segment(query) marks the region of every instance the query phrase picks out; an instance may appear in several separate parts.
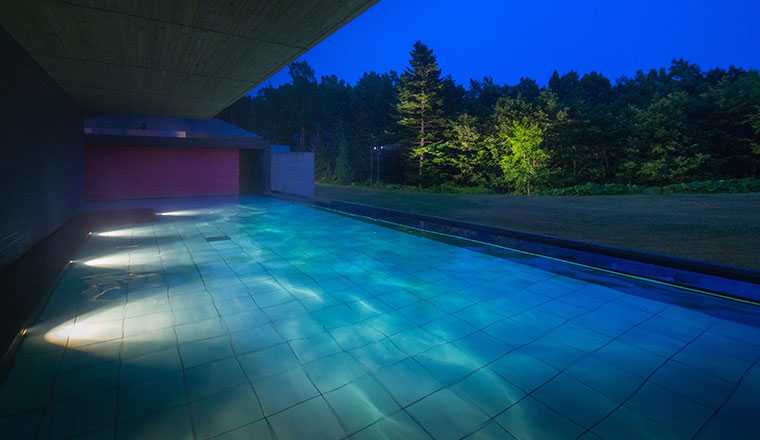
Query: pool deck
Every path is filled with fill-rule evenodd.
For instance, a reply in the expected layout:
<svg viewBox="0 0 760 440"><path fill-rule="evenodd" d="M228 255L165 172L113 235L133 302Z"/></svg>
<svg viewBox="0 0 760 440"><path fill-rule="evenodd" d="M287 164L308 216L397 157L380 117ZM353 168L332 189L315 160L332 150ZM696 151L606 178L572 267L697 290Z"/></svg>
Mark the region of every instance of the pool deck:
<svg viewBox="0 0 760 440"><path fill-rule="evenodd" d="M21 344L12 370L0 388L0 431L4 438L85 438L440 439L601 439L642 438L695 439L755 438L760 402L760 315L758 308L583 269L546 270L531 256L500 257L282 200L258 198L236 203L173 201L151 202L155 216L93 232L60 279L46 307Z"/></svg>
<svg viewBox="0 0 760 440"><path fill-rule="evenodd" d="M436 216L508 229L609 246L755 270L760 271L760 194L660 195L595 196L573 197L442 194L390 191L328 185L317 185L316 197L325 200L339 200L365 204L412 213Z"/></svg>

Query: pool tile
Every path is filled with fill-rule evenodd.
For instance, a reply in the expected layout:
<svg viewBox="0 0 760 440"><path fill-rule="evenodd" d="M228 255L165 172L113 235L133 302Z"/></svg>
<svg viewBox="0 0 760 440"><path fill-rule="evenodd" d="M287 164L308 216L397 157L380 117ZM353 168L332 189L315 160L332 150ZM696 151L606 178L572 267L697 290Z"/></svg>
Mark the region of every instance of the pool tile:
<svg viewBox="0 0 760 440"><path fill-rule="evenodd" d="M478 329L482 329L496 322L504 319L504 316L498 313L490 307L483 304L475 304L453 314L455 316L465 321L469 324Z"/></svg>
<svg viewBox="0 0 760 440"><path fill-rule="evenodd" d="M350 437L353 440L391 440L395 439L414 440L429 440L432 438L404 411L399 411L388 417L384 418Z"/></svg>
<svg viewBox="0 0 760 440"><path fill-rule="evenodd" d="M246 376L235 358L229 358L224 360L216 361L196 367L185 369L185 377L188 393L191 399L196 399L209 396L217 393L225 389L232 388L242 384L246 383Z"/></svg>
<svg viewBox="0 0 760 440"><path fill-rule="evenodd" d="M398 313L416 321L420 325L424 325L429 323L446 315L444 312L429 302L417 302L415 303L404 307L398 310Z"/></svg>
<svg viewBox="0 0 760 440"><path fill-rule="evenodd" d="M133 418L153 411L181 405L188 402L187 392L185 388L183 375L181 371L174 371L155 376L150 380L138 383L128 387L123 387L119 392L119 418Z"/></svg>
<svg viewBox="0 0 760 440"><path fill-rule="evenodd" d="M415 328L401 332L389 338L397 347L410 356L420 353L444 342L444 340L420 328Z"/></svg>
<svg viewBox="0 0 760 440"><path fill-rule="evenodd" d="M296 339L289 341L291 348L302 363L306 363L340 352L341 348L337 344L330 334L326 333L317 334L308 338L300 339Z"/></svg>
<svg viewBox="0 0 760 440"><path fill-rule="evenodd" d="M259 307L269 307L286 303L295 300L293 296L285 290L278 286L277 287L263 286L253 286L251 289L251 296ZM275 283L273 279L270 283Z"/></svg>
<svg viewBox="0 0 760 440"><path fill-rule="evenodd" d="M337 414L346 432L353 433L400 409L389 393L373 377L366 375L325 395L327 401Z"/></svg>
<svg viewBox="0 0 760 440"><path fill-rule="evenodd" d="M712 414L713 410L672 392L656 384L649 382L642 387L630 400L625 403L626 407L633 410L642 415L658 422L669 430L676 431L685 436L693 436L699 428Z"/></svg>
<svg viewBox="0 0 760 440"><path fill-rule="evenodd" d="M612 337L616 337L624 333L648 318L650 314L642 311L621 305L615 304L608 304L578 318L574 319L574 323L578 325L594 331L598 333Z"/></svg>
<svg viewBox="0 0 760 440"><path fill-rule="evenodd" d="M135 300L130 299L126 304L124 308L124 317L129 318L153 313L170 311L169 298L165 295L159 295L157 296L153 296L135 299Z"/></svg>
<svg viewBox="0 0 760 440"><path fill-rule="evenodd" d="M710 419L698 433L694 438L698 440L719 440L723 439L742 440L755 440L757 437L757 420L756 413L751 414L743 413L733 413L730 411L721 411L714 417Z"/></svg>
<svg viewBox="0 0 760 440"><path fill-rule="evenodd" d="M635 440L644 439L649 439L678 440L690 437L684 437L682 433L672 430L669 426L661 424L649 418L644 417L633 410L623 406L617 409L610 415L593 428L593 432L605 439Z"/></svg>
<svg viewBox="0 0 760 440"><path fill-rule="evenodd" d="M257 378L281 373L299 366L299 361L287 343L283 343L258 351L249 353L238 357L240 364L248 377L252 380Z"/></svg>
<svg viewBox="0 0 760 440"><path fill-rule="evenodd" d="M153 313L130 318L124 320L123 329L125 337L130 337L141 333L148 332L170 327L174 325L174 319L171 311L164 311L166 312Z"/></svg>
<svg viewBox="0 0 760 440"><path fill-rule="evenodd" d="M730 338L736 341L751 344L757 348L758 348L758 341L760 341L760 328L742 323L725 320L717 322L710 330L710 332Z"/></svg>
<svg viewBox="0 0 760 440"><path fill-rule="evenodd" d="M268 416L300 403L319 394L317 390L301 368L296 368L277 375L263 377L253 380L254 387L261 401L264 412L264 414Z"/></svg>
<svg viewBox="0 0 760 440"><path fill-rule="evenodd" d="M328 440L342 438L346 435L332 411L322 397L315 397L269 418L270 423L279 440L323 439Z"/></svg>
<svg viewBox="0 0 760 440"><path fill-rule="evenodd" d="M120 363L118 359L107 359L101 361L86 369L78 370L71 370L60 373L57 377L53 389L55 399L65 399L75 397L83 397L98 396L113 389L117 388L119 381L119 375Z"/></svg>
<svg viewBox="0 0 760 440"><path fill-rule="evenodd" d="M398 348L388 339L384 339L355 349L349 352L369 371L375 371L380 368L398 362L408 356Z"/></svg>
<svg viewBox="0 0 760 440"><path fill-rule="evenodd" d="M516 352L527 354L559 370L563 370L579 360L587 353L569 345L548 341L543 341L541 339L516 350Z"/></svg>
<svg viewBox="0 0 760 440"><path fill-rule="evenodd" d="M304 365L304 369L309 377L322 394L326 393L350 382L363 375L367 372L360 363L347 353L342 352L309 363Z"/></svg>
<svg viewBox="0 0 760 440"><path fill-rule="evenodd" d="M425 324L422 328L431 334L440 338L447 342L450 342L476 332L477 329L463 320L450 315L448 315Z"/></svg>
<svg viewBox="0 0 760 440"><path fill-rule="evenodd" d="M253 439L260 440L272 440L274 439L272 431L266 420L262 420L252 423L225 433L214 438L218 440L249 440Z"/></svg>
<svg viewBox="0 0 760 440"><path fill-rule="evenodd" d="M204 304L206 305L201 305L190 308L184 308L173 311L175 325L181 325L195 323L201 321L218 318L218 313L216 308L211 304Z"/></svg>
<svg viewBox="0 0 760 440"><path fill-rule="evenodd" d="M390 337L401 332L417 327L414 321L396 312L384 314L363 323L370 326L384 335Z"/></svg>
<svg viewBox="0 0 760 440"><path fill-rule="evenodd" d="M382 385L389 391L396 401L402 406L406 406L415 401L431 393L440 387L440 383L417 362L414 359L408 358L393 365L382 368L374 374L375 376Z"/></svg>
<svg viewBox="0 0 760 440"><path fill-rule="evenodd" d="M599 359L612 364L632 374L644 377L649 376L655 369L665 363L666 358L628 344L615 340L595 353Z"/></svg>
<svg viewBox="0 0 760 440"><path fill-rule="evenodd" d="M683 341L661 334L651 332L637 326L618 338L619 341L627 344L632 345L650 352L665 357L670 357L683 348L685 344Z"/></svg>
<svg viewBox="0 0 760 440"><path fill-rule="evenodd" d="M691 366L698 369L703 372L713 375L727 381L734 383L738 382L742 376L754 362L754 360L746 359L742 359L731 354L721 353L724 350L716 349L708 344L700 344L698 340L687 346L674 357L675 360Z"/></svg>
<svg viewBox="0 0 760 440"><path fill-rule="evenodd" d="M190 440L194 439L191 417L189 407L182 406L158 412L151 413L119 424L119 429L117 433L117 439L129 439L164 440L168 438L183 440L185 439Z"/></svg>
<svg viewBox="0 0 760 440"><path fill-rule="evenodd" d="M496 422L492 421L487 424L482 428L464 438L464 440L518 440L513 435L506 431Z"/></svg>
<svg viewBox="0 0 760 440"><path fill-rule="evenodd" d="M657 316L639 325L639 327L650 332L666 336L670 338L679 340L685 343L689 342L701 334L704 330L701 325L682 319L667 318L663 316Z"/></svg>
<svg viewBox="0 0 760 440"><path fill-rule="evenodd" d="M278 333L284 338L288 340L295 339L301 339L306 338L323 333L325 330L323 326L317 321L306 318L299 319L285 319L272 323Z"/></svg>
<svg viewBox="0 0 760 440"><path fill-rule="evenodd" d="M396 289L394 290L385 292L377 297L378 299L386 304L392 308L397 309L407 306L414 303L419 300L416 296L409 292L402 290Z"/></svg>
<svg viewBox="0 0 760 440"><path fill-rule="evenodd" d="M204 307L213 306L213 298L205 291L200 290L191 293L187 293L179 295L174 295L169 297L169 303L173 311L177 312L184 309L194 309Z"/></svg>
<svg viewBox="0 0 760 440"><path fill-rule="evenodd" d="M429 350L414 357L415 360L421 365L440 383L448 385L459 381L469 374L482 367L484 363L478 356L474 356L467 351L461 349L450 343L446 343L432 348Z"/></svg>
<svg viewBox="0 0 760 440"><path fill-rule="evenodd" d="M505 354L511 351L514 347L498 340L481 331L470 334L453 342L456 347L468 353L471 358L482 365L489 363L499 358Z"/></svg>
<svg viewBox="0 0 760 440"><path fill-rule="evenodd" d="M587 352L597 350L612 340L610 337L601 334L576 325L568 324L553 330L539 339L540 342L559 345L564 344L568 345L576 349Z"/></svg>
<svg viewBox="0 0 760 440"><path fill-rule="evenodd" d="M254 351L260 350L284 343L286 341L276 331L273 326L267 324L251 329L230 333L230 340L235 353L239 355Z"/></svg>
<svg viewBox="0 0 760 440"><path fill-rule="evenodd" d="M496 417L496 421L509 432L519 439L554 439L558 440L569 439L576 439L585 429L558 414L535 399L528 397L509 408L503 413Z"/></svg>
<svg viewBox="0 0 760 440"><path fill-rule="evenodd" d="M627 372L624 370L612 364L603 362L593 353L592 355L585 357L578 362L570 366L566 371L570 375L586 385L601 393L614 402L621 403L629 397L644 383L645 379Z"/></svg>
<svg viewBox="0 0 760 440"><path fill-rule="evenodd" d="M253 329L264 325L270 322L269 317L264 312L259 309L252 309L247 311L230 315L223 315L223 321L226 327L229 332L248 331L253 330Z"/></svg>
<svg viewBox="0 0 760 440"><path fill-rule="evenodd" d="M524 353L515 352L509 354L498 360L489 366L490 369L527 392L531 392L554 377L559 372L555 368L535 358Z"/></svg>
<svg viewBox="0 0 760 440"><path fill-rule="evenodd" d="M364 324L348 326L332 329L330 332L339 346L344 350L352 350L386 338L384 334L371 326Z"/></svg>
<svg viewBox="0 0 760 440"><path fill-rule="evenodd" d="M179 343L183 343L206 339L218 336L225 335L227 332L221 321L217 318L213 318L211 319L201 320L189 324L179 325L174 327Z"/></svg>
<svg viewBox="0 0 760 440"><path fill-rule="evenodd" d="M554 300L545 303L537 307L536 310L545 313L551 314L563 319L571 319L585 313L586 309L558 300Z"/></svg>
<svg viewBox="0 0 760 440"><path fill-rule="evenodd" d="M487 368L482 368L449 388L451 391L461 398L473 404L490 417L493 417L508 407L517 402L525 396L526 392L505 380L500 376Z"/></svg>
<svg viewBox="0 0 760 440"><path fill-rule="evenodd" d="M467 295L455 294L444 294L430 299L429 301L442 310L447 313L455 313L473 304L476 301Z"/></svg>
<svg viewBox="0 0 760 440"><path fill-rule="evenodd" d="M588 428L593 426L616 408L617 404L600 393L585 385L565 373L561 373L549 382L537 389L532 396L565 417L579 425Z"/></svg>
<svg viewBox="0 0 760 440"><path fill-rule="evenodd" d="M149 332L142 333L134 336L123 339L122 359L128 359L141 356L147 354L168 349L173 348L177 345L177 338L172 328L165 328Z"/></svg>
<svg viewBox="0 0 760 440"><path fill-rule="evenodd" d="M257 398L250 386L244 385L237 388L227 390L199 401L194 402L191 407L196 435L200 438L207 438L248 424L262 418L263 414Z"/></svg>
<svg viewBox="0 0 760 440"><path fill-rule="evenodd" d="M148 354L122 361L121 372L121 383L127 387L134 384L148 380L154 377L168 372L177 371L182 368L179 355L176 346L165 350L153 352Z"/></svg>
<svg viewBox="0 0 760 440"><path fill-rule="evenodd" d="M462 399L447 388L436 392L413 404L407 408L407 412L417 421L436 439L458 439L477 430L489 417L473 405Z"/></svg>
<svg viewBox="0 0 760 440"><path fill-rule="evenodd" d="M650 379L653 382L691 399L710 408L718 408L730 396L734 389L734 384L713 376L703 373L699 370L675 361L669 361L654 373Z"/></svg>
<svg viewBox="0 0 760 440"><path fill-rule="evenodd" d="M548 331L543 325L520 322L512 319L503 319L494 323L483 329L485 333L505 343L513 345L522 345L527 344L537 339Z"/></svg>
<svg viewBox="0 0 760 440"><path fill-rule="evenodd" d="M244 295L235 297L214 303L218 311L219 315L223 317L253 310L258 310L258 306L250 295Z"/></svg>
<svg viewBox="0 0 760 440"><path fill-rule="evenodd" d="M83 434L89 431L113 428L116 412L116 392L113 390L93 398L76 399L60 401L53 406L49 420L43 427L41 437L56 438L68 438Z"/></svg>
<svg viewBox="0 0 760 440"><path fill-rule="evenodd" d="M69 333L67 347L72 348L80 347L101 342L122 338L124 331L124 323L122 320L99 322L85 322L78 320Z"/></svg>
<svg viewBox="0 0 760 440"><path fill-rule="evenodd" d="M307 316L308 312L299 302L294 300L286 303L265 307L262 309L267 316L273 321L277 321L287 319L295 319Z"/></svg>
<svg viewBox="0 0 760 440"><path fill-rule="evenodd" d="M180 345L179 349L184 368L189 368L213 361L231 357L233 353L229 337L226 335L203 340L190 342Z"/></svg>
<svg viewBox="0 0 760 440"><path fill-rule="evenodd" d="M311 316L318 321L328 330L340 327L356 324L360 319L360 315L347 305L342 303L323 308L316 312L312 312Z"/></svg>

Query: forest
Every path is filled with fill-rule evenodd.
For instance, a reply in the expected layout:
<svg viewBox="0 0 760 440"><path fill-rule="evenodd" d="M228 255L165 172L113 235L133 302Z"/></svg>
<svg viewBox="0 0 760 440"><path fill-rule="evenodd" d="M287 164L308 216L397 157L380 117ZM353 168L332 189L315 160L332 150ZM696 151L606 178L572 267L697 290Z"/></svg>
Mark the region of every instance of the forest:
<svg viewBox="0 0 760 440"><path fill-rule="evenodd" d="M290 83L260 89L255 96L245 96L224 111L220 117L277 143L290 145L295 150L315 152L316 174L318 181L345 184L393 183L424 188L467 188L523 194L531 194L586 185L657 186L732 179L755 182L760 173L760 72L734 67L705 70L684 60L675 60L667 67L643 71L613 81L599 73L554 72L544 86L527 77L512 85L498 84L488 77L462 85L443 73L433 50L419 41L410 51L409 64L403 72L366 73L353 85L331 74L317 79L314 70L304 61L289 65Z"/></svg>

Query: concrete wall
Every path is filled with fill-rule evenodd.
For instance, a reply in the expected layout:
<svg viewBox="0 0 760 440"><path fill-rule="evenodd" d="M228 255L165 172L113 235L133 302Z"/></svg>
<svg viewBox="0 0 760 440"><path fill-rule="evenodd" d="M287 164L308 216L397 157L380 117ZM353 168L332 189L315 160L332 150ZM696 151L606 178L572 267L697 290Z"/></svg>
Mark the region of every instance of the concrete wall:
<svg viewBox="0 0 760 440"><path fill-rule="evenodd" d="M0 179L0 268L18 257L35 243L52 233L77 212L81 202L83 170L82 116L77 106L8 34L0 27L0 52L3 62L0 71Z"/></svg>
<svg viewBox="0 0 760 440"><path fill-rule="evenodd" d="M310 198L314 196L314 154L310 152L295 152L291 153L271 153L271 164L270 179L271 191L276 192Z"/></svg>

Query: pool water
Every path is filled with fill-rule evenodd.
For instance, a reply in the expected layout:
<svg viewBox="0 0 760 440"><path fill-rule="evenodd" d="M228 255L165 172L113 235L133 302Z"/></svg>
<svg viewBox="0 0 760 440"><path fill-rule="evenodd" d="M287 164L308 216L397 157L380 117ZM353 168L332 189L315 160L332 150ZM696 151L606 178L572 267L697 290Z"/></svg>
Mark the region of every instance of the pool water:
<svg viewBox="0 0 760 440"><path fill-rule="evenodd" d="M760 308L557 262L505 250L485 253L470 243L400 230L296 203L267 198L251 198L241 202L171 201L152 202L157 214L153 221L93 232L50 296L49 302L20 347L12 370L0 389L0 432L3 438L107 438L438 439L759 438L755 418L760 412Z"/></svg>

